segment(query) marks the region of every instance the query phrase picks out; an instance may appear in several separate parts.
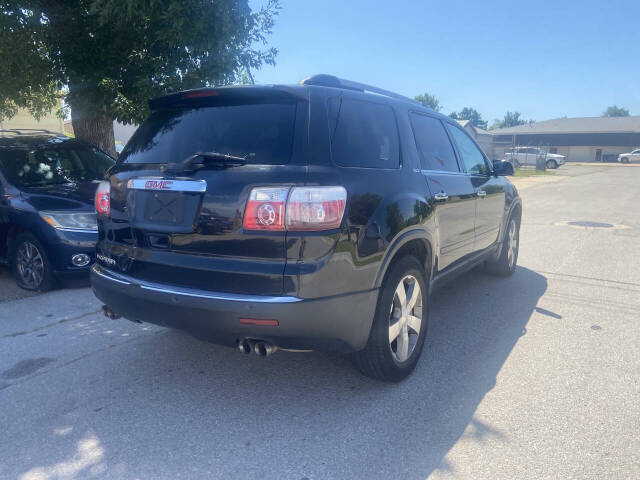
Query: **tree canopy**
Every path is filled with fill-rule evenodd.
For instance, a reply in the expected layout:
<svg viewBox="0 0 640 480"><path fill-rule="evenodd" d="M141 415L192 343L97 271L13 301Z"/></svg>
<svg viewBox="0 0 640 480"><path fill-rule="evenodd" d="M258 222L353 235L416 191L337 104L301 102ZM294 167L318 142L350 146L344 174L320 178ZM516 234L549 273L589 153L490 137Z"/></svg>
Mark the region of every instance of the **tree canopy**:
<svg viewBox="0 0 640 480"><path fill-rule="evenodd" d="M178 90L231 83L239 71L259 68L264 64L273 64L278 51L265 45L280 7L279 0L268 0L264 8L253 12L245 0L0 0L0 119L14 116L18 108L26 108L36 118L51 110L62 97L70 107L76 137L85 139L110 152L114 151L112 123L113 118L125 124L142 122L148 112L147 99Z"/></svg>
<svg viewBox="0 0 640 480"><path fill-rule="evenodd" d="M483 120L481 115L478 111L473 108L469 107L465 107L459 112L451 112L449 116L456 120L469 120L472 125L479 128L483 129L487 129L487 121Z"/></svg>
<svg viewBox="0 0 640 480"><path fill-rule="evenodd" d="M524 120L519 112L513 112L507 111L502 120L498 119L494 120L494 122L491 126L490 129L504 128L516 126L520 125L536 123L534 120Z"/></svg>
<svg viewBox="0 0 640 480"><path fill-rule="evenodd" d="M434 96L430 94L425 92L424 94L418 95L414 97L414 100L419 102L423 104L423 105L432 109L438 112L443 108L440 104L438 99Z"/></svg>
<svg viewBox="0 0 640 480"><path fill-rule="evenodd" d="M614 106L610 106L603 112L602 117L625 117L630 116L630 114L629 110L621 107L616 106L618 105L612 105Z"/></svg>

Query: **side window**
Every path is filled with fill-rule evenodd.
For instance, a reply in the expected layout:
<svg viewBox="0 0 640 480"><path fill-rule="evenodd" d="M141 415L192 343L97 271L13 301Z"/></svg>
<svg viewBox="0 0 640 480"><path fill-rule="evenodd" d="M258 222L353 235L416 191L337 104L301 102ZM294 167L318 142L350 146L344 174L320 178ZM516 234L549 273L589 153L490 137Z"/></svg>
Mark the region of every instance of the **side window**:
<svg viewBox="0 0 640 480"><path fill-rule="evenodd" d="M337 112L337 119L331 143L333 160L337 165L349 167L388 168L399 168L399 140L395 114L390 106L364 101L343 98ZM329 113L336 110L335 103L339 99L331 99L329 103ZM333 126L330 117L330 130Z"/></svg>
<svg viewBox="0 0 640 480"><path fill-rule="evenodd" d="M457 146L460 155L468 173L484 175L488 173L488 168L485 162L483 154L467 134L460 129L451 125L447 125Z"/></svg>
<svg viewBox="0 0 640 480"><path fill-rule="evenodd" d="M444 127L440 120L428 116L415 113L411 113L410 116L416 142L421 158L422 169L459 172L459 168L456 160L455 153Z"/></svg>

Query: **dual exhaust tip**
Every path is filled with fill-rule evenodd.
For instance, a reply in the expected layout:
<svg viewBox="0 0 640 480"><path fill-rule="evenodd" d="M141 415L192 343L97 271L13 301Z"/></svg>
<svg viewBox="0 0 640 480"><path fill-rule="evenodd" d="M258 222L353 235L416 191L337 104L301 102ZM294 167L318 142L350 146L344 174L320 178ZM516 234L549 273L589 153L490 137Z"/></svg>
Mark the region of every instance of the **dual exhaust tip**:
<svg viewBox="0 0 640 480"><path fill-rule="evenodd" d="M238 350L242 353L249 354L253 352L257 355L262 357L266 357L274 353L278 350L277 346L268 342L247 339L239 340L238 346Z"/></svg>

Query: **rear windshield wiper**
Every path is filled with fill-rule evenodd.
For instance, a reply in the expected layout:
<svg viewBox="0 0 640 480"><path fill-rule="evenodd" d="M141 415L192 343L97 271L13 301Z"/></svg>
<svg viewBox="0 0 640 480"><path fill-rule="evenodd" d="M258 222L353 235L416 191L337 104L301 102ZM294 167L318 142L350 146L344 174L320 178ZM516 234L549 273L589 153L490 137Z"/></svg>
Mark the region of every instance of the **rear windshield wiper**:
<svg viewBox="0 0 640 480"><path fill-rule="evenodd" d="M237 166L246 165L248 158L253 154L249 154L243 157L235 156L218 152L207 151L203 152L198 152L190 156L179 162L168 164L164 167L164 172L170 172L177 173L187 171L191 171L203 167L207 164L212 163L221 167L232 166Z"/></svg>

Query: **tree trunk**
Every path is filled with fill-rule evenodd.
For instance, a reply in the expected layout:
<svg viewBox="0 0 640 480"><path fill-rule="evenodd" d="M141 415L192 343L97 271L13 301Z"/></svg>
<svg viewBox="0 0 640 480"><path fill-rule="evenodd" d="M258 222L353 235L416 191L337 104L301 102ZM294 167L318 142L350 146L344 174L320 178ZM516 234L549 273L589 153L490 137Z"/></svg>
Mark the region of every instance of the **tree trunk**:
<svg viewBox="0 0 640 480"><path fill-rule="evenodd" d="M103 113L96 113L82 109L72 107L72 122L75 138L81 140L99 148L114 157L116 156L113 124L113 120L110 116ZM96 112L99 112L100 108L96 108Z"/></svg>

